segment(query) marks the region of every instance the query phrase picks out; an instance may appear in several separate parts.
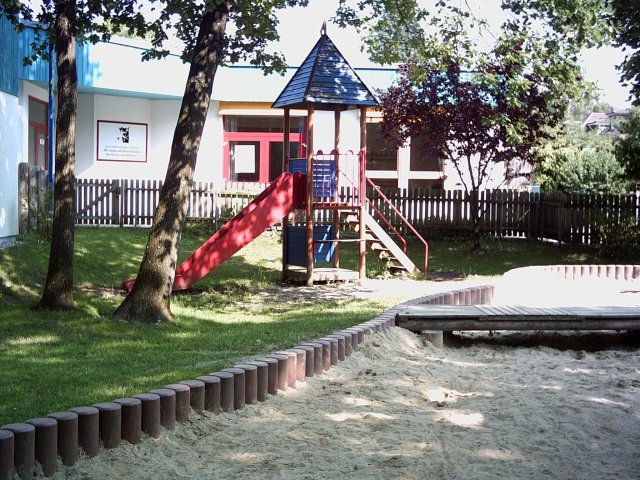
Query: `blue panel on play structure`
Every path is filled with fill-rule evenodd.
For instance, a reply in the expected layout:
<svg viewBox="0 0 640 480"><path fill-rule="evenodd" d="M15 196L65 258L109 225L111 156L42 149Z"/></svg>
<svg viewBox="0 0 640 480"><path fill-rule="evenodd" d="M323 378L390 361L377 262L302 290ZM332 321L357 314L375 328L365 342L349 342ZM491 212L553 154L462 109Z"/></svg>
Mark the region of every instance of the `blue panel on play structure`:
<svg viewBox="0 0 640 480"><path fill-rule="evenodd" d="M301 159L290 159L289 164L289 169L290 173L294 173L298 172L304 174L308 173L307 172L307 161L306 157Z"/></svg>
<svg viewBox="0 0 640 480"><path fill-rule="evenodd" d="M330 197L334 196L336 180L335 161L331 159L314 159L313 178L313 192L314 198Z"/></svg>
<svg viewBox="0 0 640 480"><path fill-rule="evenodd" d="M336 163L334 159L319 159L317 158L313 160L313 196L314 200L326 200L334 196L336 189ZM289 171L293 173L297 172L307 174L307 159L291 159L289 162Z"/></svg>
<svg viewBox="0 0 640 480"><path fill-rule="evenodd" d="M289 226L287 229L287 246L286 253L287 257L286 261L288 264L306 267L306 226ZM333 261L333 257L335 250L335 243L329 241L334 238L332 225L314 225L314 242L315 246L314 263L329 263Z"/></svg>
<svg viewBox="0 0 640 480"><path fill-rule="evenodd" d="M334 240L334 230L332 225L314 225L314 238L315 244L314 263L325 263L332 262L336 244L330 240Z"/></svg>

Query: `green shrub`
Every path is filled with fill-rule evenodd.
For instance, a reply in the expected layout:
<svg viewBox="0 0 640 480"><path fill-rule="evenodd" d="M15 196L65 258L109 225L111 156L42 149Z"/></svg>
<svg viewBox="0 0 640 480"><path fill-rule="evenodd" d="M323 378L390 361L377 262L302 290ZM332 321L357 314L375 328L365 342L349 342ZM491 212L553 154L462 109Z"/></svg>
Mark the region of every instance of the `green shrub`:
<svg viewBox="0 0 640 480"><path fill-rule="evenodd" d="M597 245L598 253L603 256L631 260L640 260L640 228L634 216L625 216L616 223L606 222L598 223L597 228Z"/></svg>

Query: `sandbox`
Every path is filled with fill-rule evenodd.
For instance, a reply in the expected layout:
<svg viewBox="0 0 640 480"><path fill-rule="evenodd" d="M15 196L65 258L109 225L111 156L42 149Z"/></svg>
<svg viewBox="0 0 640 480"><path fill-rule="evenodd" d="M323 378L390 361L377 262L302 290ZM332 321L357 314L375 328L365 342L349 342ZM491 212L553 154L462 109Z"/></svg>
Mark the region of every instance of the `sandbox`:
<svg viewBox="0 0 640 480"><path fill-rule="evenodd" d="M115 422L98 421L99 453L92 458L83 447L79 460L68 460L65 467L59 457L53 478L89 479L262 478L497 478L637 478L640 462L637 449L640 427L639 342L623 335L604 334L589 345L607 345L604 349L585 348L582 336L573 337L566 349L549 348L544 341L526 344L502 344L494 339L468 343L469 335L451 348L437 348L420 337L392 325L402 304L363 324L260 358L248 359L223 371L163 388L166 398L173 398L174 424L164 425L154 434L142 433L142 418L135 415L137 403L117 398L115 405L84 407L88 411L98 410L98 420L120 410L119 439ZM39 472L50 465L51 435L45 448L37 435L19 437L13 433L14 455L26 467ZM493 289L494 298L501 288L490 285L460 289L463 298L481 298ZM6 457L10 435L0 436L1 459ZM426 302L451 291L434 293L407 303ZM620 295L637 295L635 284L630 283ZM149 421L155 427L164 419L156 415ZM80 430L82 438L96 434L94 430ZM110 449L107 440L118 444ZM69 442L62 439L55 448Z"/></svg>

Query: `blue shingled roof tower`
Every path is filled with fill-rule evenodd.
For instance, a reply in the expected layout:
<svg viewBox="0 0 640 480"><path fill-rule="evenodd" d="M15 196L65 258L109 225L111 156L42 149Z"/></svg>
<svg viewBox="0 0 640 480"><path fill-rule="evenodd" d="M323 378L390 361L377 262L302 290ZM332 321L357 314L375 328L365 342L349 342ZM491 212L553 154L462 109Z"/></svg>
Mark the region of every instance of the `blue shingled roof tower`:
<svg viewBox="0 0 640 480"><path fill-rule="evenodd" d="M273 104L273 108L282 108L286 107L303 109L312 103L317 110L335 110L338 105L343 110L352 109L364 106L378 106L378 101L345 59L328 36L324 26L321 36L303 63Z"/></svg>

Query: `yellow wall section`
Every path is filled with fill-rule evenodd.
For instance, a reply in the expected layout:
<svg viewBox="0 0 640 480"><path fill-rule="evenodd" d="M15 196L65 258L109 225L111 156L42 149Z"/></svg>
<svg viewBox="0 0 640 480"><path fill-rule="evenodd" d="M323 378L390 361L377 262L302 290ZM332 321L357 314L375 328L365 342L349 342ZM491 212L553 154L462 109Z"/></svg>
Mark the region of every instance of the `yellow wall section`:
<svg viewBox="0 0 640 480"><path fill-rule="evenodd" d="M227 101L219 101L219 114L224 115L240 115L244 113L251 115L265 115L282 116L285 109L277 109L271 108L271 103L267 102L249 102ZM382 111L378 108L367 108L367 122L372 123L380 122L382 118ZM307 112L303 110L291 109L291 115L296 116L306 116Z"/></svg>
<svg viewBox="0 0 640 480"><path fill-rule="evenodd" d="M271 103L263 102L238 102L220 101L220 110L271 110L275 113L276 112L281 112L283 109L271 109Z"/></svg>

